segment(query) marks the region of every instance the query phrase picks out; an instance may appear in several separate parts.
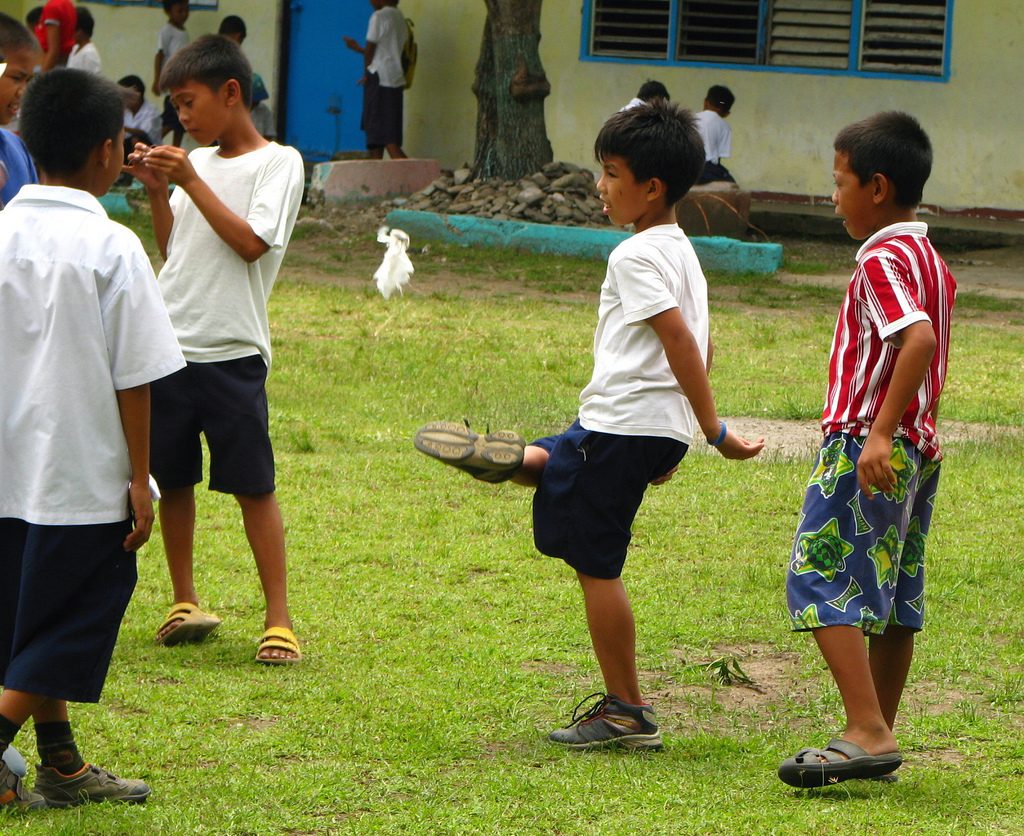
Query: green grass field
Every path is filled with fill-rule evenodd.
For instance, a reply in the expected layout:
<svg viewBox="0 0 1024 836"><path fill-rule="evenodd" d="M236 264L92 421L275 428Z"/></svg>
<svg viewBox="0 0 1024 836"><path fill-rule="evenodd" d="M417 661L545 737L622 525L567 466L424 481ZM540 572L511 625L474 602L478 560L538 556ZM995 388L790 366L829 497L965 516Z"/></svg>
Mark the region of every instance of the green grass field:
<svg viewBox="0 0 1024 836"><path fill-rule="evenodd" d="M75 834L549 833L553 834L866 832L911 834L1024 833L1022 610L1018 609L1024 535L1023 440L997 431L949 447L929 552L929 609L898 730L906 761L896 785L854 781L820 791L794 791L775 778L777 763L799 747L823 743L841 729L841 704L810 638L789 633L784 607L784 571L810 460L772 456L742 464L693 453L670 484L650 492L638 518L625 577L637 614L642 685L658 707L667 747L660 754L566 753L544 743L582 697L601 688L572 572L533 551L528 491L479 484L414 452L410 436L427 419L467 417L476 427L513 427L528 437L559 430L574 417L578 391L588 378L600 263L438 247L419 257L411 293L388 303L368 289L289 281L308 248L289 256L271 307L276 356L268 390L290 559L293 612L306 657L300 666L264 669L251 661L262 624L262 600L233 499L201 492L196 564L202 602L225 619L219 633L202 645L159 649L152 636L171 600L158 535L140 556L140 582L125 622L101 705L76 707L73 717L86 758L153 785L149 804L0 815L2 833ZM722 414L814 421L823 394L825 362L838 294L763 278L715 276L711 280L716 357L713 381ZM1024 313L1019 302L994 307L967 295L958 321L943 418L1018 427L1024 422ZM715 659L735 659L754 685L721 685L704 668ZM370 266L379 252L370 240L339 256L342 271ZM523 292L480 293L492 276L516 279ZM445 290L417 292L417 281L448 274ZM28 728L16 742L25 753L34 747Z"/></svg>

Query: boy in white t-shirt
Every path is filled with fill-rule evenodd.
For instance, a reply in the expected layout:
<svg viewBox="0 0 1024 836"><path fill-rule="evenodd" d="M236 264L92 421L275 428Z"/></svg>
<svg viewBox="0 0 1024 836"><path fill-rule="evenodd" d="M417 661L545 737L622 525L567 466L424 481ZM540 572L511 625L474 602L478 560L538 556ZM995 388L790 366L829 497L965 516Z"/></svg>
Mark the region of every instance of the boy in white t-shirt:
<svg viewBox="0 0 1024 836"><path fill-rule="evenodd" d="M295 149L267 141L255 130L250 115L252 69L236 43L210 34L181 49L164 68L162 82L190 135L201 146L189 154L179 147L138 145L129 158L129 169L144 183L151 203L157 242L167 260L159 275L160 286L188 366L154 388L153 471L163 495L159 513L175 602L156 635L164 646L203 639L220 623L217 617L200 609L193 576L194 487L202 478L201 432L210 450L210 488L236 496L266 601L265 629L255 658L259 663L282 664L300 661L301 654L288 611L284 530L275 492L274 458L269 435L265 383L271 359L267 304L297 215L304 183L303 159ZM169 196L168 181L178 186Z"/></svg>
<svg viewBox="0 0 1024 836"><path fill-rule="evenodd" d="M94 30L94 20L90 11L84 7L78 7L77 12L77 20L75 34L75 43L70 52L67 63L68 68L78 69L102 75L102 61L96 46L92 41Z"/></svg>
<svg viewBox="0 0 1024 836"><path fill-rule="evenodd" d="M697 180L697 184L719 181L726 182L736 182L730 172L721 163L721 159L731 157L731 128L726 120L735 101L735 96L728 87L714 84L708 91L704 103L704 109L695 115L697 126L704 144L706 163Z"/></svg>
<svg viewBox="0 0 1024 836"><path fill-rule="evenodd" d="M402 148L403 128L403 96L406 83L401 57L409 32L404 16L398 9L398 0L369 0L375 11L370 18L364 47L347 35L343 40L349 48L363 55L365 72L360 82L364 87L364 102L361 127L366 134L367 148L371 157L382 158L386 149L391 158L403 158L407 156Z"/></svg>
<svg viewBox="0 0 1024 836"><path fill-rule="evenodd" d="M633 520L648 485L668 482L694 439L703 436L726 458L746 459L760 452L764 441L751 443L732 432L718 419L707 374L711 358L706 282L692 246L675 220L674 206L693 183L704 162L701 143L690 113L661 100L617 112L605 123L594 144L603 172L597 187L612 223L633 226L636 233L612 251L601 293L592 379L582 392L579 419L561 435L540 439L525 447L521 438L505 431L480 437L458 423L440 422L423 427L414 439L418 450L490 482L508 480L536 489L533 508L535 544L542 553L562 559L575 569L583 591L591 639L607 691L584 712L579 705L570 726L551 733L550 741L580 750L618 744L631 749L660 749L661 738L652 707L644 702L637 679L633 614L621 577Z"/></svg>
<svg viewBox="0 0 1024 836"><path fill-rule="evenodd" d="M121 779L82 760L68 720L68 702L98 702L123 615L136 583L136 552L149 538L154 515L149 486L150 383L181 368L184 363L144 248L132 232L109 219L97 200L122 172L122 99L115 84L80 70L56 69L32 82L21 110L21 132L38 166L41 183L25 185L0 214L0 466L0 691L0 756L8 749L21 726L33 718L40 760L32 793L6 763L0 763L0 807L66 807L90 801L144 802L150 791L143 781Z"/></svg>

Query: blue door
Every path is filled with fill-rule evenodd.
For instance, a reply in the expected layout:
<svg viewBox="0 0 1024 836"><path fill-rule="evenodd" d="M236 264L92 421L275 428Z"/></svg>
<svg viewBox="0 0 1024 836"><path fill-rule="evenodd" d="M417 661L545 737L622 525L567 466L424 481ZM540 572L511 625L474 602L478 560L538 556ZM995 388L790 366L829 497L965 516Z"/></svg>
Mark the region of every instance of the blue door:
<svg viewBox="0 0 1024 836"><path fill-rule="evenodd" d="M298 148L307 160L327 160L340 151L361 150L365 148L365 136L360 129L363 88L357 84L363 73L363 56L345 47L342 37L347 34L363 44L372 7L369 0L285 0L288 19L288 51L285 141Z"/></svg>

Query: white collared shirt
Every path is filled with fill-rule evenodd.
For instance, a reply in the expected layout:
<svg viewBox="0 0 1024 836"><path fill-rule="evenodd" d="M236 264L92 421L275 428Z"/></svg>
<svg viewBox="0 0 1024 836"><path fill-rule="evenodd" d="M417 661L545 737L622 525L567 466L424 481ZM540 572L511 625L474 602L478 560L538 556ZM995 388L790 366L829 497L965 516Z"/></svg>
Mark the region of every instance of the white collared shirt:
<svg viewBox="0 0 1024 836"><path fill-rule="evenodd" d="M0 482L0 517L12 517L43 526L113 523L128 518L127 485L132 476L115 392L157 380L185 366L147 256L135 233L109 219L96 197L77 189L29 184L0 213Z"/></svg>

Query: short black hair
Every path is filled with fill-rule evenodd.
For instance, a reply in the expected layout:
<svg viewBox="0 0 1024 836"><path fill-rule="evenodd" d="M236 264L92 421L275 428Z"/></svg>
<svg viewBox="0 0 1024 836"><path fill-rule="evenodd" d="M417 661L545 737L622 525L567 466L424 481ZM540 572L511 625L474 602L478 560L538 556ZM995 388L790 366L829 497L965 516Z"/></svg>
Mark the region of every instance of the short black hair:
<svg viewBox="0 0 1024 836"><path fill-rule="evenodd" d="M709 88L705 98L712 103L721 107L726 111L730 111L735 101L735 96L729 88L721 85L714 85Z"/></svg>
<svg viewBox="0 0 1024 836"><path fill-rule="evenodd" d="M188 6L188 0L163 0L163 3L162 3L165 13L170 13L171 9L175 6L184 3Z"/></svg>
<svg viewBox="0 0 1024 836"><path fill-rule="evenodd" d="M235 35L239 35L244 39L247 35L247 29L244 21L239 15L228 15L222 20L217 33L224 36Z"/></svg>
<svg viewBox="0 0 1024 836"><path fill-rule="evenodd" d="M0 56L21 49L26 49L34 51L39 49L38 39L19 21L8 15L0 13Z"/></svg>
<svg viewBox="0 0 1024 836"><path fill-rule="evenodd" d="M667 204L674 204L687 193L703 169L705 161L704 147L692 113L688 110L660 99L618 112L607 120L598 135L594 149L597 160L602 161L613 155L624 158L635 178L642 182L656 177L665 183Z"/></svg>
<svg viewBox="0 0 1024 836"><path fill-rule="evenodd" d="M239 84L243 100L247 107L251 105L252 87L252 68L244 54L236 43L220 35L204 35L177 51L165 65L160 78L161 89L168 91L180 87L191 81L199 82L216 92L230 79L235 79Z"/></svg>
<svg viewBox="0 0 1024 836"><path fill-rule="evenodd" d="M39 22L42 16L43 8L42 6L35 6L26 15L25 21L28 26L35 27Z"/></svg>
<svg viewBox="0 0 1024 836"><path fill-rule="evenodd" d="M122 87L128 87L136 90L140 95L145 96L146 88L144 81L136 75L127 75L118 80L117 84Z"/></svg>
<svg viewBox="0 0 1024 836"><path fill-rule="evenodd" d="M85 7L79 5L76 9L77 22L76 23L76 30L82 31L91 38L93 34L95 22L91 12Z"/></svg>
<svg viewBox="0 0 1024 836"><path fill-rule="evenodd" d="M123 127L124 105L120 91L114 83L95 74L80 70L59 68L39 76L28 86L20 109L19 120L20 133L38 167L47 173L68 175L80 171L86 164L91 151L108 140L116 141Z"/></svg>
<svg viewBox="0 0 1024 836"><path fill-rule="evenodd" d="M888 178L894 184L896 205L907 208L917 206L921 200L924 186L930 174L933 159L932 148L928 135L914 117L906 113L888 110L849 125L839 132L834 143L834 151L847 155L849 168L855 173L863 186L878 172Z"/></svg>
<svg viewBox="0 0 1024 836"><path fill-rule="evenodd" d="M671 99L668 90L661 82L653 80L649 80L642 84L637 93L636 97L644 101L648 102L655 98L662 98L667 101Z"/></svg>

